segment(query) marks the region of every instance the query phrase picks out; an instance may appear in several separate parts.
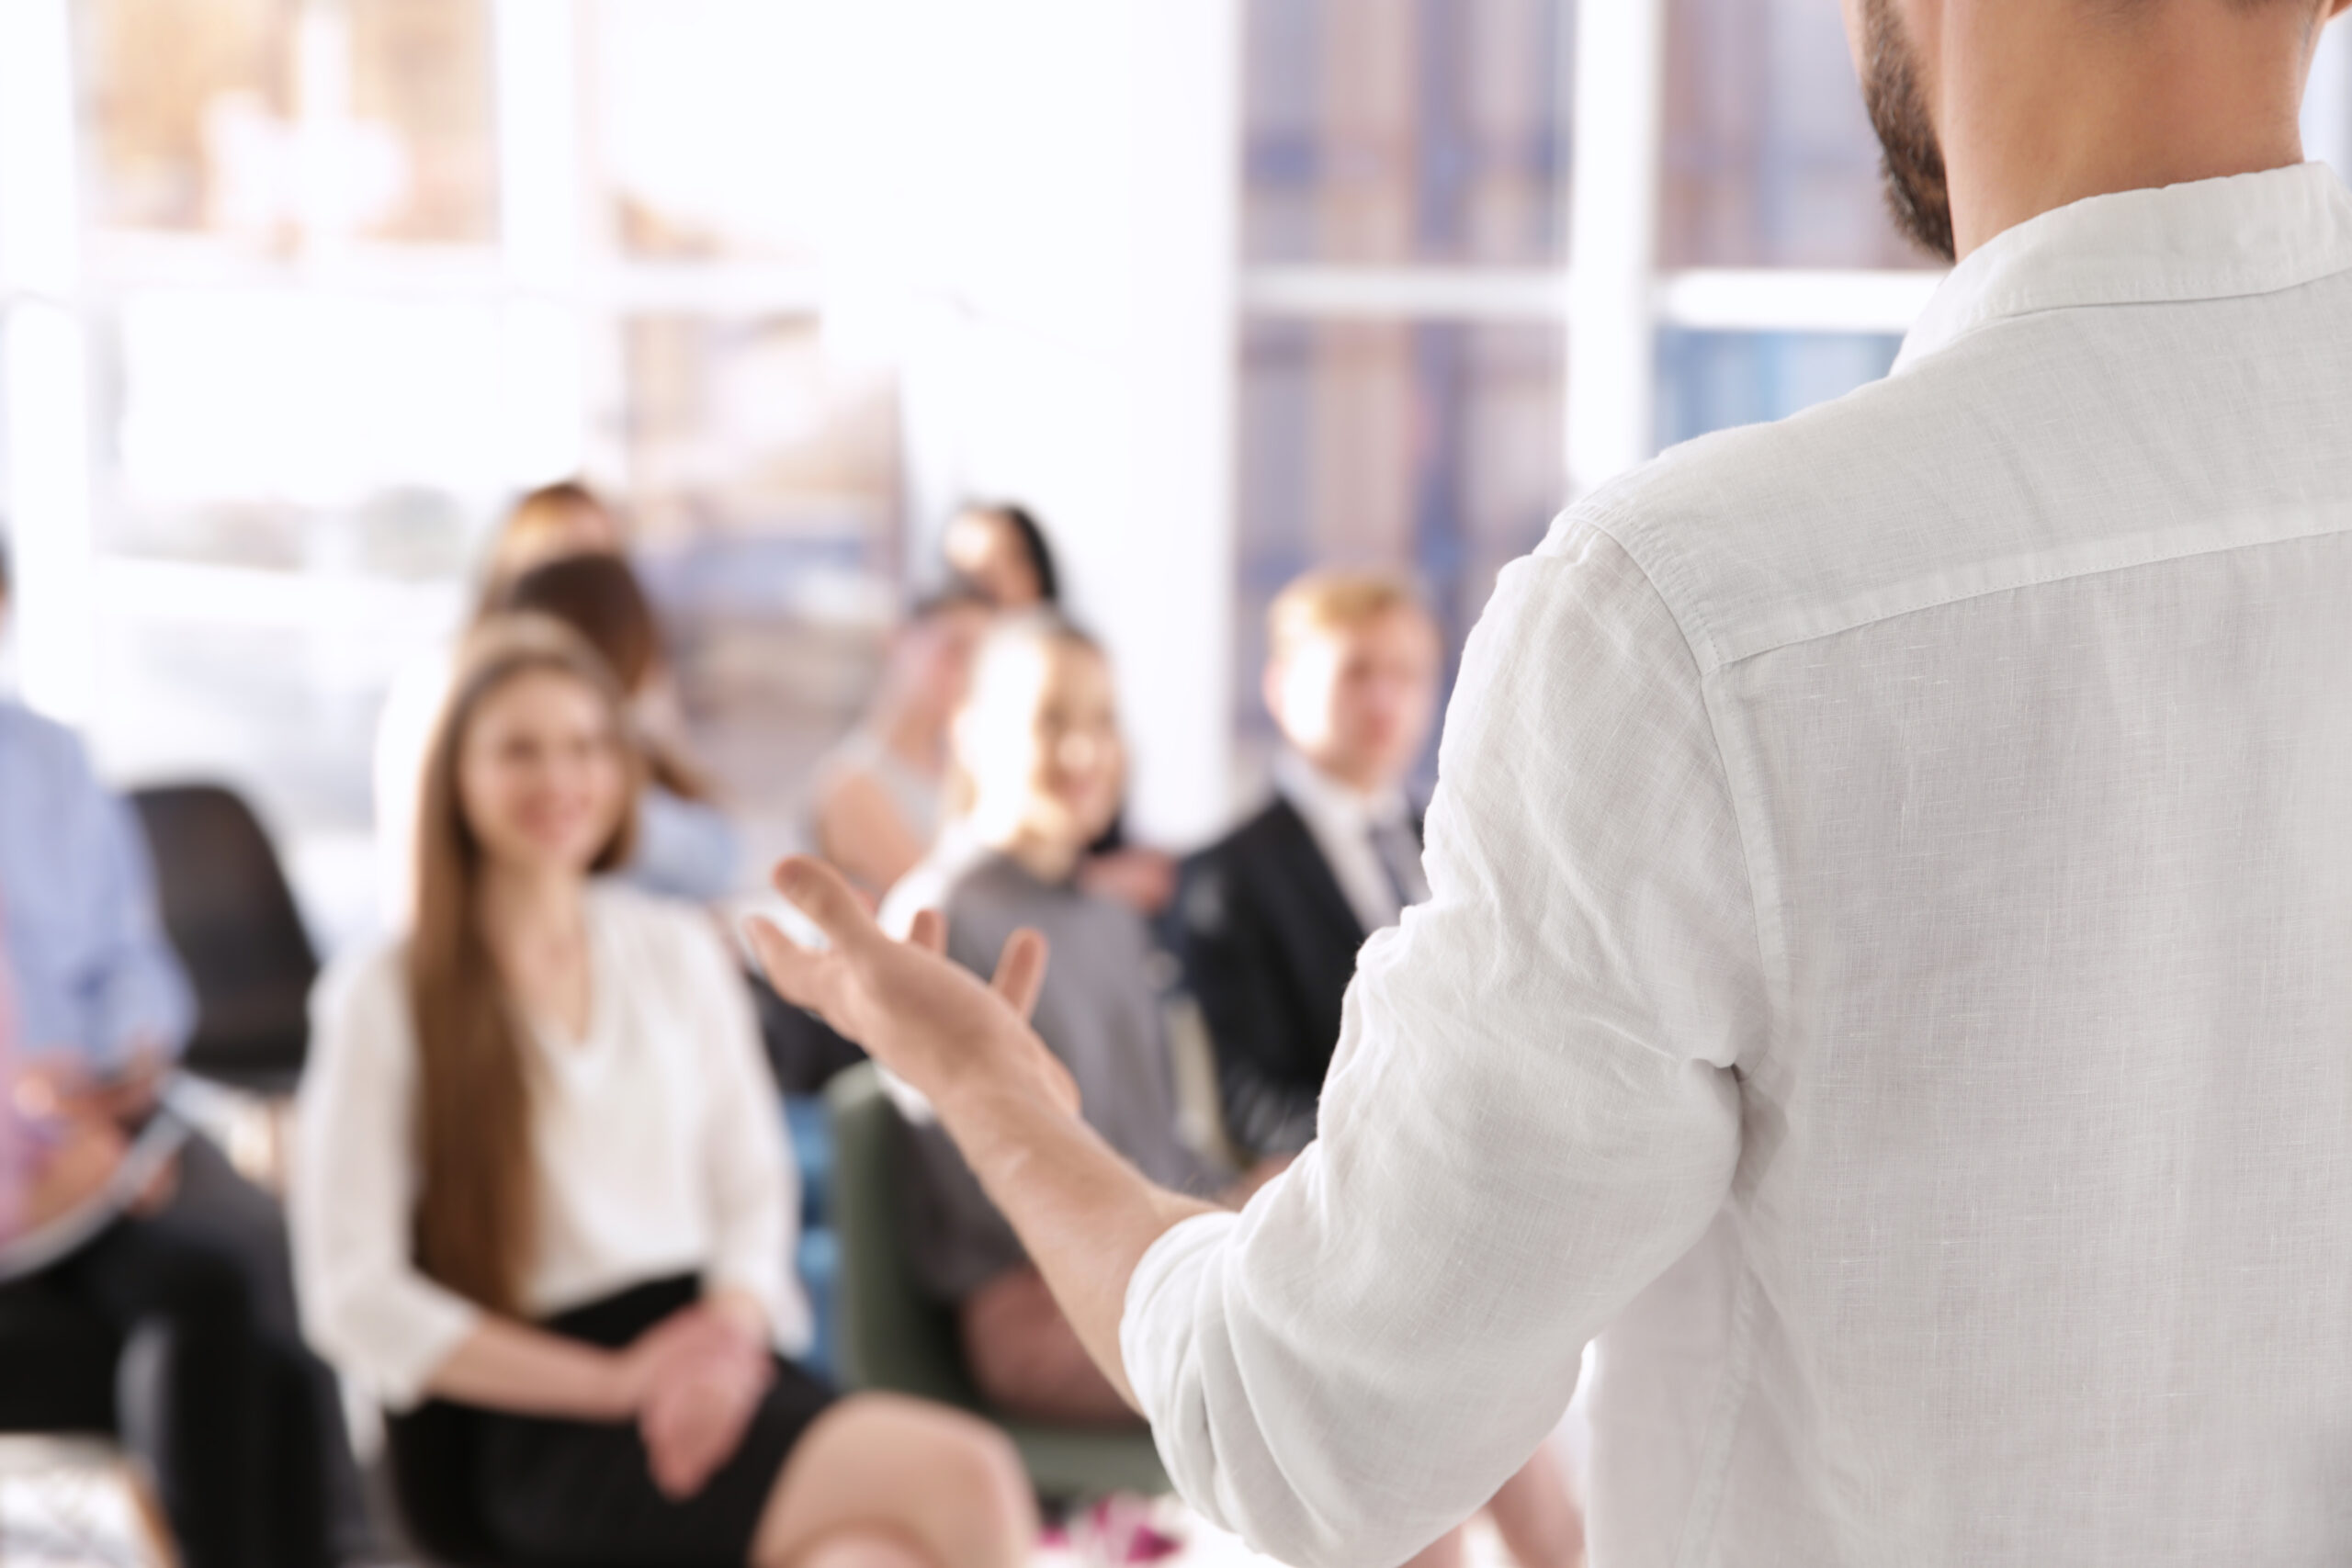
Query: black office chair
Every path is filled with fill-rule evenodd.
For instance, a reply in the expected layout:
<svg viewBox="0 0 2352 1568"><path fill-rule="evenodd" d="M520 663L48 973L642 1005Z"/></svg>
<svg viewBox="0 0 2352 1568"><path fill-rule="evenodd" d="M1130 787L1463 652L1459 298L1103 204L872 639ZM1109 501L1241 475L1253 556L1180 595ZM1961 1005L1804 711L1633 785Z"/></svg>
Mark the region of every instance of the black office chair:
<svg viewBox="0 0 2352 1568"><path fill-rule="evenodd" d="M263 1095L290 1092L300 1076L308 1043L308 999L320 965L266 830L240 796L219 784L189 784L141 790L130 796L150 844L164 926L198 995L199 1019L184 1060L190 1072Z"/></svg>

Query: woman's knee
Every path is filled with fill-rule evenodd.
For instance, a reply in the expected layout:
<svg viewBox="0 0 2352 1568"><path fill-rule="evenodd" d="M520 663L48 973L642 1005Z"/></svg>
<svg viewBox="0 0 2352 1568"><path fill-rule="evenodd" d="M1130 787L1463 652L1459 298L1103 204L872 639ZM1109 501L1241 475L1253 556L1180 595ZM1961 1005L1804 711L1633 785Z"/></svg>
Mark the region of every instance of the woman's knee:
<svg viewBox="0 0 2352 1568"><path fill-rule="evenodd" d="M815 1543L788 1568L933 1568L930 1560L917 1548L902 1539L855 1529L831 1536Z"/></svg>
<svg viewBox="0 0 2352 1568"><path fill-rule="evenodd" d="M950 1565L1013 1562L1024 1553L1036 1528L1034 1496L1017 1454L1001 1432L976 1416L892 1394L867 1394L846 1399L808 1431L784 1472L761 1531L760 1563L792 1563L836 1530L877 1525L910 1538L931 1562Z"/></svg>
<svg viewBox="0 0 2352 1568"><path fill-rule="evenodd" d="M905 1493L912 1517L927 1537L943 1530L983 1530L1000 1535L1035 1530L1035 1496L1014 1446L1000 1428L976 1416L939 1405L889 1395L868 1395L856 1401L853 1411L875 1426L876 1440L896 1455L899 1474L921 1477L922 1484Z"/></svg>

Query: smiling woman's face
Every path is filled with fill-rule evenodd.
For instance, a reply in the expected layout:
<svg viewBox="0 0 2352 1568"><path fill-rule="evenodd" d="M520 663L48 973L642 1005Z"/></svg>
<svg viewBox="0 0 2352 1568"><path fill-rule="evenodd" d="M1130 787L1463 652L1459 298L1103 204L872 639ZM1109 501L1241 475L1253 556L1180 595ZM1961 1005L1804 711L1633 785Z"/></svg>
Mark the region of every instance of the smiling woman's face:
<svg viewBox="0 0 2352 1568"><path fill-rule="evenodd" d="M461 740L457 767L458 795L467 825L489 862L519 870L586 874L617 827L627 791L627 771L620 742L602 694L582 679L550 670L534 670L514 677L480 700Z"/></svg>
<svg viewBox="0 0 2352 1568"><path fill-rule="evenodd" d="M1114 682L1108 662L1094 649L1077 640L1042 639L1002 650L992 659L958 728L959 760L976 787L975 816L993 834L1013 832L1076 852L1100 837L1117 814L1125 785L1125 756L1117 719Z"/></svg>

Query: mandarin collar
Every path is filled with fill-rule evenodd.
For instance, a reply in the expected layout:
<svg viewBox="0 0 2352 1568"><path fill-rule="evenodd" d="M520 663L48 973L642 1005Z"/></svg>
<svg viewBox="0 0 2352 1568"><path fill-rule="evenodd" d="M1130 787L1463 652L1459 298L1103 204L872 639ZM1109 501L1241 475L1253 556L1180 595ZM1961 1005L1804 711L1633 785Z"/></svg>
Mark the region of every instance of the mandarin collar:
<svg viewBox="0 0 2352 1568"><path fill-rule="evenodd" d="M1973 252L1949 273L1907 335L1893 367L1895 375L1990 322L2041 311L2085 306L2159 303L2257 295L2286 289L2352 268L2352 194L2324 162L2177 185L2098 195L2037 215L2001 232Z"/></svg>

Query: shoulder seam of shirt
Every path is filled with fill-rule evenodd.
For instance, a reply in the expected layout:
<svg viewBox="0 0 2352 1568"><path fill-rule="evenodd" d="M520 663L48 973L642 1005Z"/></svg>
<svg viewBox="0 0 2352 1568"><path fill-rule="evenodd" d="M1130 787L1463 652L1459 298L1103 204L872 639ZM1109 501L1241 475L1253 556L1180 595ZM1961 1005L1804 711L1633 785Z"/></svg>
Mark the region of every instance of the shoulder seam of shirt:
<svg viewBox="0 0 2352 1568"><path fill-rule="evenodd" d="M2183 560L2352 533L2352 519L2300 514L2292 524L2251 519L2233 535L2217 538L2210 528L2136 535L2071 550L2033 552L1990 560L1974 569L1988 577L2010 570L2017 573L1952 592L1917 592L1923 579L1844 598L1821 607L1817 625L1758 635L1727 648L1695 609L1697 595L1690 589L1681 558L1666 541L1616 507L1588 517L1589 524L1616 543L1653 583L1697 657L1702 639L1708 654L1701 673L1707 676L1752 659L1929 611L1995 595ZM1673 574L1676 595L1668 596L1657 580L1660 570ZM1624 537L1636 529L1656 565ZM1859 607L1867 601L1894 600L1871 610ZM2257 532L2256 521L2269 523Z"/></svg>

